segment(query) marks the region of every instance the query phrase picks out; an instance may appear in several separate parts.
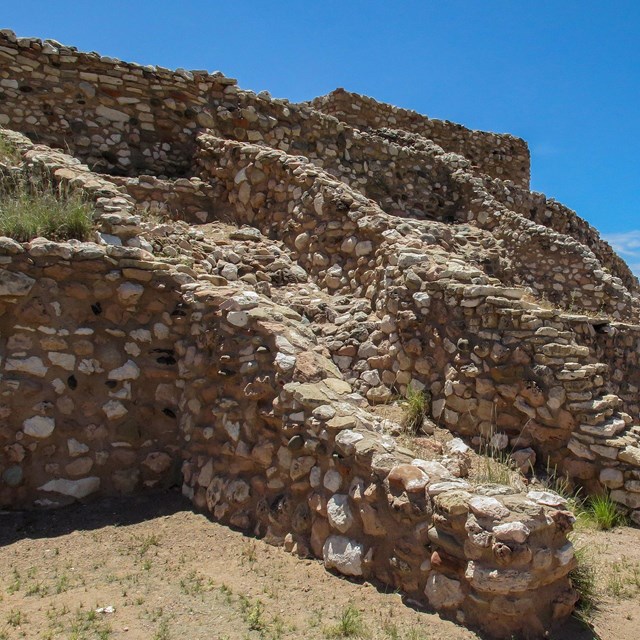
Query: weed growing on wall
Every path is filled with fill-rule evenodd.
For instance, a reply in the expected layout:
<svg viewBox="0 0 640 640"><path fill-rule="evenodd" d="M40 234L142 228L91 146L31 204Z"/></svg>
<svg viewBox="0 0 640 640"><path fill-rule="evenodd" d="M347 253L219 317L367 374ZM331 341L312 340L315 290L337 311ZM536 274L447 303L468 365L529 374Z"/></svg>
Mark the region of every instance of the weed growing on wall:
<svg viewBox="0 0 640 640"><path fill-rule="evenodd" d="M26 242L37 237L45 237L52 240L62 240L73 239L84 240L88 238L91 230L93 208L77 193L67 193L43 181L35 180L11 179L0 182L0 235L8 236L20 242Z"/></svg>

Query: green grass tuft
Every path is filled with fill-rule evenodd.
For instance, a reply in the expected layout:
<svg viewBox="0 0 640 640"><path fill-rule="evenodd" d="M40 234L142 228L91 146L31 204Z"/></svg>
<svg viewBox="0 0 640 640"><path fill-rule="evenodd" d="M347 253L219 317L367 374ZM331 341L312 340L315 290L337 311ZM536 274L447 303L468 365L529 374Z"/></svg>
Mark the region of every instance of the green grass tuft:
<svg viewBox="0 0 640 640"><path fill-rule="evenodd" d="M351 604L344 608L337 624L325 630L325 636L328 638L351 638L362 637L366 632L360 611Z"/></svg>
<svg viewBox="0 0 640 640"><path fill-rule="evenodd" d="M416 434L422 425L423 420L429 408L429 404L428 397L424 391L417 390L411 386L408 386L406 395L402 425L406 432L412 434Z"/></svg>
<svg viewBox="0 0 640 640"><path fill-rule="evenodd" d="M20 153L12 142L6 138L0 136L0 162L12 164L12 165L18 163L20 160Z"/></svg>
<svg viewBox="0 0 640 640"><path fill-rule="evenodd" d="M42 182L31 183L21 180L13 184L0 187L0 235L8 236L20 242L26 242L37 237L45 237L52 240L78 239L83 240L89 236L92 225L92 207L77 194L66 194Z"/></svg>
<svg viewBox="0 0 640 640"><path fill-rule="evenodd" d="M586 504L586 511L595 524L598 529L603 530L609 530L616 526L625 524L625 519L609 495L604 494L590 497Z"/></svg>
<svg viewBox="0 0 640 640"><path fill-rule="evenodd" d="M576 606L577 611L584 616L589 616L596 609L597 605L596 573L592 561L584 547L579 547L575 549L575 555L577 562L576 568L571 571L569 575L571 582L579 597Z"/></svg>

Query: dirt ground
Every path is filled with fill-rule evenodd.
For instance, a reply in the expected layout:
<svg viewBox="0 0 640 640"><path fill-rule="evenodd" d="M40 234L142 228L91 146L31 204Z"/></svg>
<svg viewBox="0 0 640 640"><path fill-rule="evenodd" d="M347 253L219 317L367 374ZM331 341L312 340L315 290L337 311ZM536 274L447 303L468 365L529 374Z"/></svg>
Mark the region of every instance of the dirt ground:
<svg viewBox="0 0 640 640"><path fill-rule="evenodd" d="M140 498L109 500L47 512L0 513L0 640L24 638L82 640L86 639L173 640L180 638L222 640L364 637L373 640L461 640L481 637L433 613L415 610L397 594L369 584L349 581L326 572L318 560L303 560L217 524L192 511L189 503L174 491ZM640 531L624 528L609 533L581 532L579 544L586 544L597 568L600 609L593 618L596 631L602 639L636 640L640 611ZM598 637L573 620L552 637L584 639Z"/></svg>

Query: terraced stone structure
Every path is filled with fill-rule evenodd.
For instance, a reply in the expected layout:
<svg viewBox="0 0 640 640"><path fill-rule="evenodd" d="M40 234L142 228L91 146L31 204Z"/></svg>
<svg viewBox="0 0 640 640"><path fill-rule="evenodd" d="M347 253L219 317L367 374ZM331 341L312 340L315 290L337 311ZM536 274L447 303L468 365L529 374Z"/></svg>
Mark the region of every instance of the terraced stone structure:
<svg viewBox="0 0 640 640"><path fill-rule="evenodd" d="M419 460L389 435L399 429L371 409L412 387L428 394L433 419L473 445L505 450L524 468L553 465L591 493L606 490L640 524L640 444L638 282L626 265L586 222L558 203L528 190L529 164L526 143L511 136L475 132L341 91L300 105L243 90L223 75L141 66L2 31L0 35L0 120L2 140L16 152L0 164L0 179L43 177L67 191L81 191L95 206L95 236L91 242L0 239L0 414L0 501L5 508L50 507L78 499L138 491L179 482L193 503L216 519L265 538L296 553L321 557L328 568L392 585L415 600L495 636L539 636L570 613L576 600L568 576L576 562L567 535L574 519L554 493L470 482L468 446L456 437L442 454Z"/></svg>

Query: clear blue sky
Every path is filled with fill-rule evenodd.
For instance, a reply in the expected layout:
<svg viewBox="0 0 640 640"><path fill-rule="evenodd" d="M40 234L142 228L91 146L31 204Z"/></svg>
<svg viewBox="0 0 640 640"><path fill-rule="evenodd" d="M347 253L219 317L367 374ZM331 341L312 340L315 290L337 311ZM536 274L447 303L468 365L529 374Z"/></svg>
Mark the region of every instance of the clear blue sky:
<svg viewBox="0 0 640 640"><path fill-rule="evenodd" d="M567 204L628 252L629 263L640 263L640 0L422 0L234 1L100 0L12 1L4 0L0 17L0 26L14 29L19 35L46 38L131 61L176 68L219 70L239 80L240 86L296 101L309 99L339 86L436 117L456 121L473 128L512 133L528 140L532 153L532 187Z"/></svg>

